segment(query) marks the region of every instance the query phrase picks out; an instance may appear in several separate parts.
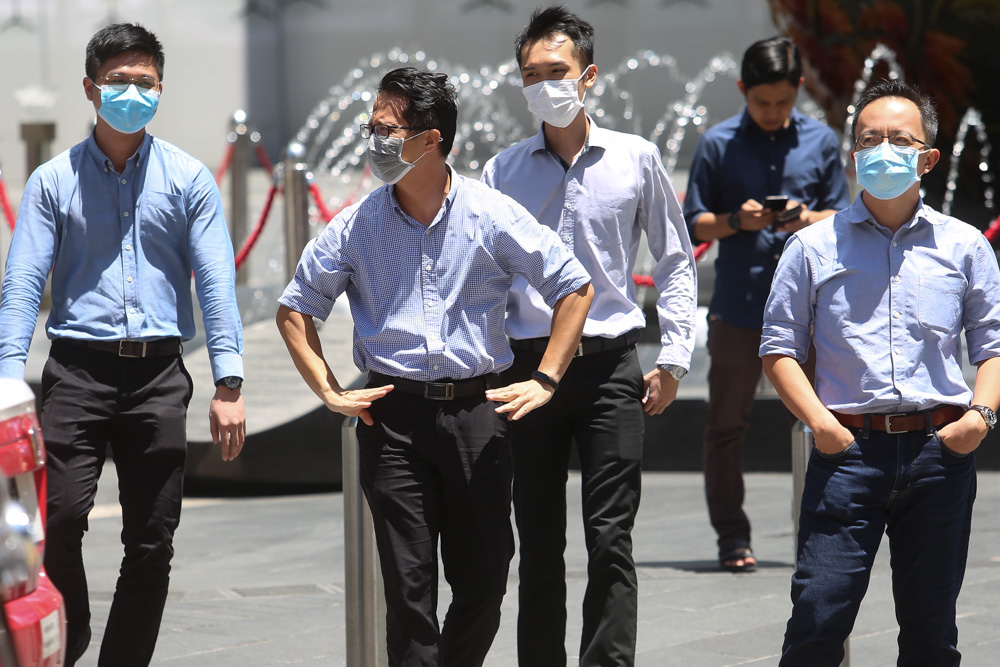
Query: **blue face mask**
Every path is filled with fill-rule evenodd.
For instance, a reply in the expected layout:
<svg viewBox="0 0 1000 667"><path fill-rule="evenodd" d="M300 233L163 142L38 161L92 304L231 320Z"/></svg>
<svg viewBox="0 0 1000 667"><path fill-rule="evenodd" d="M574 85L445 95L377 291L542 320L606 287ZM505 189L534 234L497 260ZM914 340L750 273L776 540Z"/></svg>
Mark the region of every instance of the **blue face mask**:
<svg viewBox="0 0 1000 667"><path fill-rule="evenodd" d="M118 90L119 86L101 86L101 106L97 113L114 129L125 134L130 134L140 131L152 120L158 105L159 92L155 90L144 90L140 91L136 85L130 84L123 90Z"/></svg>
<svg viewBox="0 0 1000 667"><path fill-rule="evenodd" d="M900 196L921 179L916 171L920 152L914 148L894 146L886 142L876 147L855 152L856 169L858 184L873 197L882 200L889 200Z"/></svg>

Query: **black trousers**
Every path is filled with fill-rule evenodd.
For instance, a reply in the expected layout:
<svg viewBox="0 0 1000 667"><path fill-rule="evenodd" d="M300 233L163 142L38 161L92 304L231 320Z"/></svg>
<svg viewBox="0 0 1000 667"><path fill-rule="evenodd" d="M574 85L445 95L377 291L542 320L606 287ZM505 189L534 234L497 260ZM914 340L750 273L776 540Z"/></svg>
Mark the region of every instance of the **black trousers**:
<svg viewBox="0 0 1000 667"><path fill-rule="evenodd" d="M564 552L566 547L566 487L570 447L575 443L581 464L583 517L588 560L588 583L583 604L583 628L580 647L580 666L633 666L637 619L637 581L633 559L631 534L640 500L642 447L644 426L642 374L634 346L574 358L551 402L511 425L515 475L513 487L514 508L520 543L518 641L518 654L520 667L553 667L566 664L565 638L567 613ZM542 355L518 351L514 364L504 375L504 382L525 380L537 367Z"/></svg>
<svg viewBox="0 0 1000 667"><path fill-rule="evenodd" d="M48 575L64 597L67 616L67 666L72 666L88 648L91 632L87 581L82 556L82 540L109 445L116 465L122 511L124 555L98 662L101 667L130 667L150 664L167 595L173 535L180 517L184 460L186 453L186 412L193 385L179 356L132 359L86 349L56 340L42 374L41 422L48 455L48 513L44 562Z"/></svg>
<svg viewBox="0 0 1000 667"><path fill-rule="evenodd" d="M514 547L510 518L512 466L506 419L493 412L498 404L479 397L441 402L395 391L373 402L370 409L375 426L358 426L360 481L374 518L374 530L384 579L387 608L387 643L390 666L474 667L482 665L500 624L500 609ZM440 631L437 616L439 538L445 577L454 595Z"/></svg>

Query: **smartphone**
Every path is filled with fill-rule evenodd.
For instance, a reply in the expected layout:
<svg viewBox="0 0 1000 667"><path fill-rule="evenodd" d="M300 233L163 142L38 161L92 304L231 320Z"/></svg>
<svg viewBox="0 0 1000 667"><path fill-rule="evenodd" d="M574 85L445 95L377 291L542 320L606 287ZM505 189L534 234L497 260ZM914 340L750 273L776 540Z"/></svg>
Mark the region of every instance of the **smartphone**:
<svg viewBox="0 0 1000 667"><path fill-rule="evenodd" d="M788 196L766 196L764 202L764 208L777 212L785 210L788 202Z"/></svg>

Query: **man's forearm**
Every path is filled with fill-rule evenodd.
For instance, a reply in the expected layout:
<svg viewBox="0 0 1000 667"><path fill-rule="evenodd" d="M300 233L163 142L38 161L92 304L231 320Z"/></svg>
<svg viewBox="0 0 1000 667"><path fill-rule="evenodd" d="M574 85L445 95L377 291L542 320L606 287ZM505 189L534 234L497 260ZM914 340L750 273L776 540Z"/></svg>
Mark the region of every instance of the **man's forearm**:
<svg viewBox="0 0 1000 667"><path fill-rule="evenodd" d="M984 405L996 411L1000 402L1000 357L993 357L980 363L978 367L973 397L971 403L975 405Z"/></svg>
<svg viewBox="0 0 1000 667"><path fill-rule="evenodd" d="M786 407L815 433L826 428L831 428L836 420L830 411L823 405L797 360L791 357L780 355L768 355L762 358L763 371L771 382Z"/></svg>
<svg viewBox="0 0 1000 667"><path fill-rule="evenodd" d="M554 306L550 338L538 370L558 380L564 375L578 347L584 326L593 298L593 286L589 283L583 287L559 300Z"/></svg>
<svg viewBox="0 0 1000 667"><path fill-rule="evenodd" d="M281 304L276 315L276 324L297 370L313 392L327 403L330 394L341 389L333 373L323 357L321 343L314 323L311 317L306 316Z"/></svg>

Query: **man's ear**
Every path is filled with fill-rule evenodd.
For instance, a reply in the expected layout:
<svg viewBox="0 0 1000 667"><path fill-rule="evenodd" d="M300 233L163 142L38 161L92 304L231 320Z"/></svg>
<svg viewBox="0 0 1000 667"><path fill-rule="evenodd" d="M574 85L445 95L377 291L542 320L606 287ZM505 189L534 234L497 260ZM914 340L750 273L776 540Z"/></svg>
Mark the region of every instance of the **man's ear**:
<svg viewBox="0 0 1000 667"><path fill-rule="evenodd" d="M921 173L921 175L929 173L940 160L940 151L936 148L931 148L926 155L925 160L924 167Z"/></svg>
<svg viewBox="0 0 1000 667"><path fill-rule="evenodd" d="M426 153L428 146L434 150L437 150L437 146L441 141L441 132L436 129L430 129L423 135L425 138L424 145Z"/></svg>
<svg viewBox="0 0 1000 667"><path fill-rule="evenodd" d="M93 102L94 91L96 87L90 79L84 76L82 82L85 92L86 97L89 101Z"/></svg>

